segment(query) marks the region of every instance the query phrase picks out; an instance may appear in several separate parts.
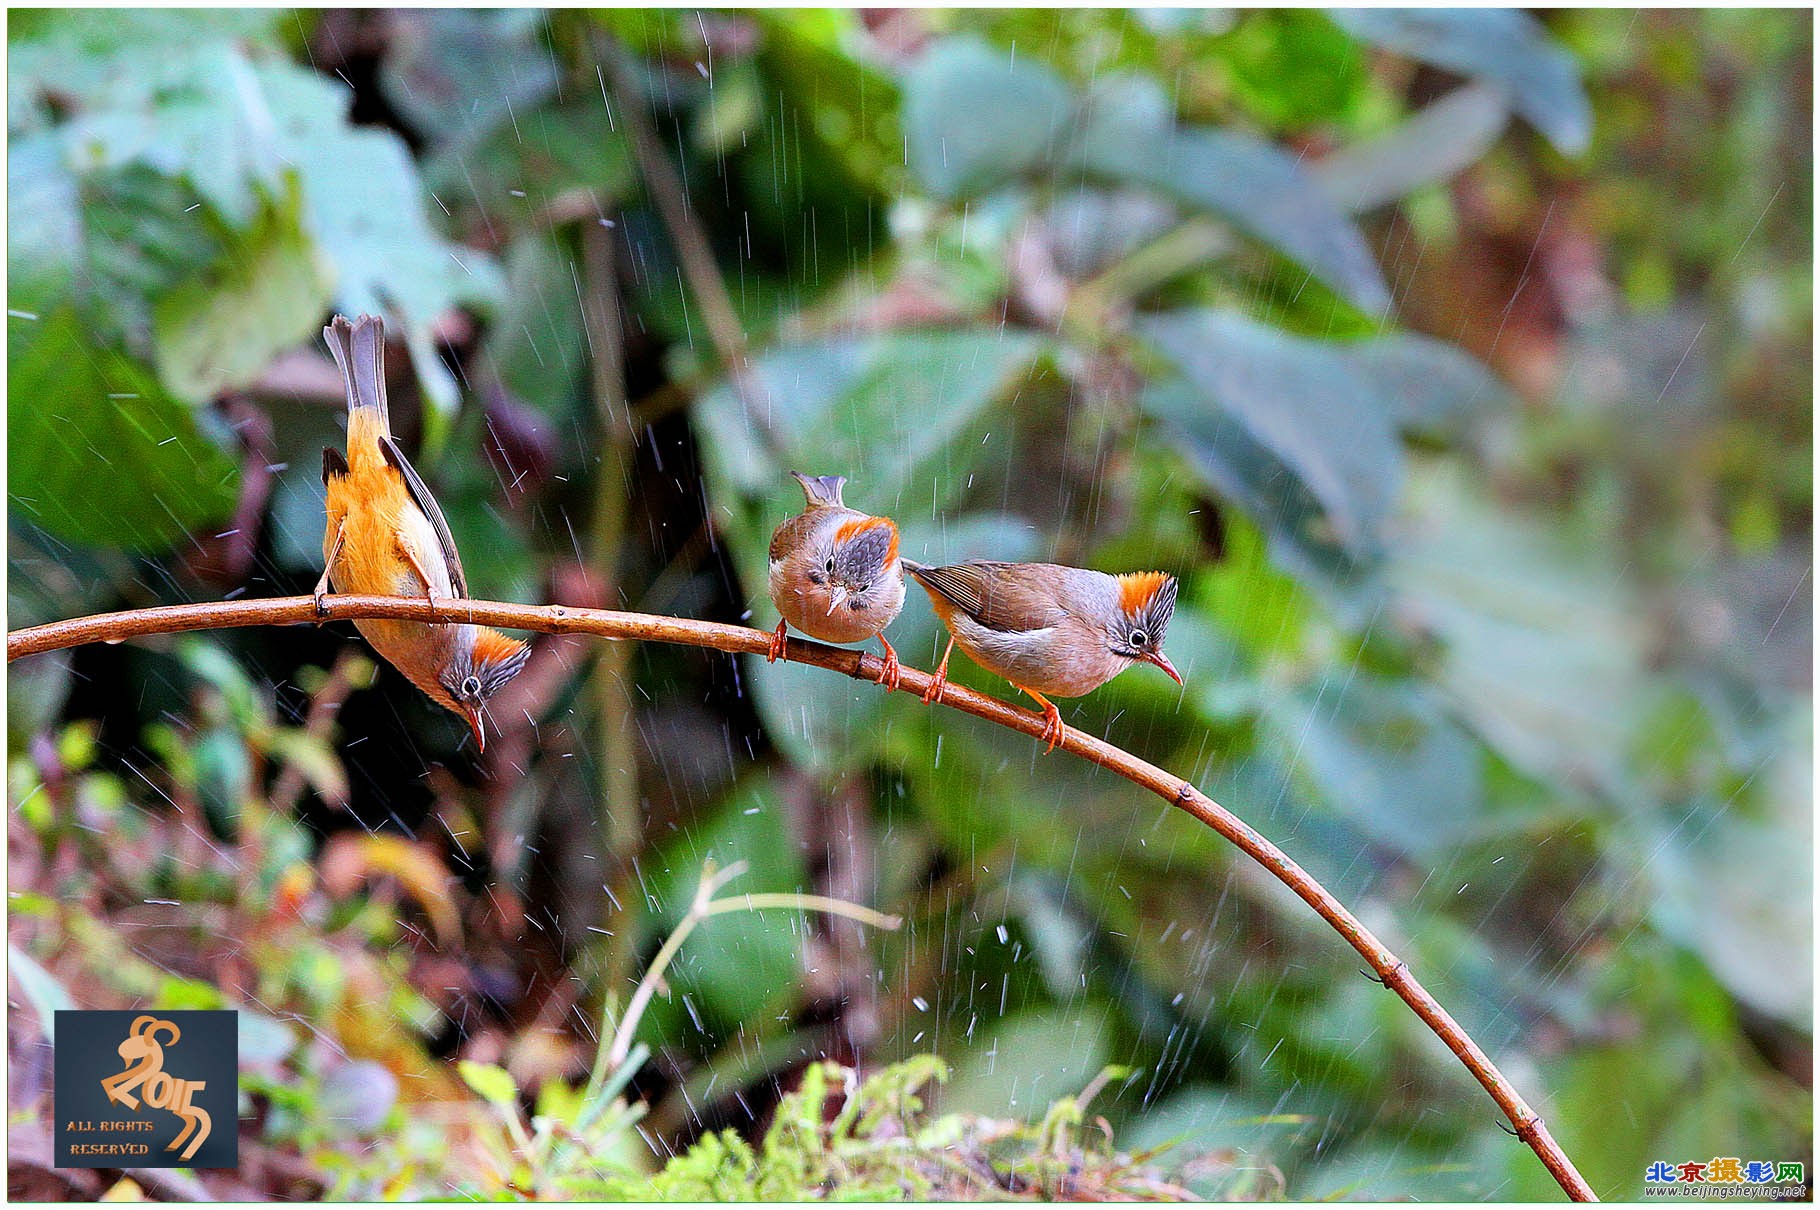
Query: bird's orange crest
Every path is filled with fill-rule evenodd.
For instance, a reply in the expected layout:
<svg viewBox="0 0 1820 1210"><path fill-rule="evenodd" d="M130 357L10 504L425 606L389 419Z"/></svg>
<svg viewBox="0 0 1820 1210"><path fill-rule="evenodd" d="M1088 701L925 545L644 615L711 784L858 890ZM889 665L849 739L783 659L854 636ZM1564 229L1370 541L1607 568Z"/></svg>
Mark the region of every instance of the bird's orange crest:
<svg viewBox="0 0 1820 1210"><path fill-rule="evenodd" d="M474 657L476 664L485 667L502 665L518 657L525 651L527 644L489 628L480 628L476 631L474 646Z"/></svg>
<svg viewBox="0 0 1820 1210"><path fill-rule="evenodd" d="M887 517L869 516L861 519L843 523L836 531L835 536L837 542L846 542L870 530L883 527L889 535L889 545L884 561L887 566L899 557L899 537L896 525Z"/></svg>
<svg viewBox="0 0 1820 1210"><path fill-rule="evenodd" d="M1122 574L1115 577L1119 584L1120 606L1127 615L1134 615L1146 608L1171 578L1166 573L1148 571Z"/></svg>

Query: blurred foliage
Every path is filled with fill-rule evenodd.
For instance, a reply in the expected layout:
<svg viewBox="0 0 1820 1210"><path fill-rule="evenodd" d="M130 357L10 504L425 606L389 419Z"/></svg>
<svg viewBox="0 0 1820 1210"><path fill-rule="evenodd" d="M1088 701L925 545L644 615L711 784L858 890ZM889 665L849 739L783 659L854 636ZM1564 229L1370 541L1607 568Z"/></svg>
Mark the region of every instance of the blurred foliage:
<svg viewBox="0 0 1820 1210"><path fill-rule="evenodd" d="M306 591L320 570L319 447L336 441L341 385L312 334L330 311L383 313L396 334L393 416L445 505L478 595L605 605L767 625L765 543L797 501L787 470L847 474L853 503L895 517L915 558L1038 558L1181 577L1168 649L1187 686L1138 670L1066 710L1070 723L1193 777L1351 903L1502 1065L1604 1196L1637 1197L1648 1162L1734 1154L1812 1162L1811 15L1796 11L950 11L24 11L9 30L9 626L127 605ZM244 1147L259 1147L270 1196L1132 1196L1541 1198L1554 1186L1450 1055L1282 886L1134 787L972 719L798 666L650 647L617 669L575 640L540 639L484 757L459 747L459 726L335 630L300 628L168 638L23 661L7 680L13 985L45 1033L58 1005L241 1008ZM689 914L706 861L747 864L752 888L862 902L907 921L896 933L793 910ZM42 1042L13 1029L14 1120L49 1111ZM940 628L916 594L890 634L908 662L933 661ZM638 1061L600 1065L639 977L663 987L635 1023ZM679 214L641 176L635 111L688 197ZM722 288L743 329L742 372L728 378L706 293ZM718 288L675 250L681 223L712 253ZM1005 689L957 660L958 681Z"/></svg>

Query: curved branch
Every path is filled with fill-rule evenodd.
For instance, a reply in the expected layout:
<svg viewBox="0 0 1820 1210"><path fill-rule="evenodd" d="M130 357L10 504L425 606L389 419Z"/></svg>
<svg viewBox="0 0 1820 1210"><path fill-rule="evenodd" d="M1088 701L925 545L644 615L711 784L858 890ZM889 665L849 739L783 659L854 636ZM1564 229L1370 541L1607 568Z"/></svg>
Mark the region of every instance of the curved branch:
<svg viewBox="0 0 1820 1210"><path fill-rule="evenodd" d="M605 610L468 601L442 602L372 596L328 595L319 610L313 597L298 597L166 606L61 621L8 633L7 660L88 643L191 630L379 618L435 622L470 622L557 634L587 634L609 639L655 641L735 653L764 654L772 638L768 632L706 621ZM1403 999L1491 1095L1515 1128L1571 1199L1592 1202L1597 1196L1513 1085L1401 961L1316 880L1261 834L1184 780L1113 745L1069 727L1058 745L1158 795L1225 837L1301 897L1365 959L1380 982ZM883 672L883 659L869 653L790 638L783 658L877 683ZM1040 739L1043 717L950 682L942 704ZM929 673L903 666L899 690L919 695L932 683Z"/></svg>

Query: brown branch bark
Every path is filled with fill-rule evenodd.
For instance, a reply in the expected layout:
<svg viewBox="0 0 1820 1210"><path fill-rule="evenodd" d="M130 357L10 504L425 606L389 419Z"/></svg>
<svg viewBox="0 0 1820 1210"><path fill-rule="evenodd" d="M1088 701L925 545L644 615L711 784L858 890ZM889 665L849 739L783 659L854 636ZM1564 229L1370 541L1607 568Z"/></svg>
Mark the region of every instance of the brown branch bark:
<svg viewBox="0 0 1820 1210"><path fill-rule="evenodd" d="M94 642L192 630L380 618L436 622L470 622L557 634L587 634L614 640L656 641L733 653L764 654L772 638L768 632L714 622L604 610L467 601L430 604L424 600L330 594L319 612L311 596L166 606L79 618L8 632L7 660ZM1536 1114L1497 1067L1397 957L1316 880L1261 834L1183 779L1104 741L1067 727L1060 746L1158 795L1225 837L1301 897L1362 956L1382 983L1405 1001L1491 1095L1516 1130L1572 1200L1594 1201L1598 1198ZM790 638L783 658L877 683L884 664L875 654ZM1036 738L1042 734L1043 717L952 683L941 700L944 705ZM919 696L932 682L928 673L905 666L899 689Z"/></svg>

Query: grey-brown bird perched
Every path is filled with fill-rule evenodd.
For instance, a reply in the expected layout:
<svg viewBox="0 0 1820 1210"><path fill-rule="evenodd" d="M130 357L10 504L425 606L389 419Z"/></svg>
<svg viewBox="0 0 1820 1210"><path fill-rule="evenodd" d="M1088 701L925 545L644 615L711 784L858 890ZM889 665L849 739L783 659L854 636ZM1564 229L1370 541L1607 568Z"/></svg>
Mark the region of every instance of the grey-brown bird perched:
<svg viewBox="0 0 1820 1210"><path fill-rule="evenodd" d="M1044 696L1077 697L1093 691L1136 662L1155 664L1180 684L1182 679L1161 649L1179 589L1174 577L1152 571L1116 575L1051 564L972 561L932 568L906 559L905 566L929 594L932 606L951 634L925 702L941 700L949 657L957 643L977 665L1006 679L1042 705L1045 717L1043 737L1052 751L1065 732L1058 708Z"/></svg>
<svg viewBox="0 0 1820 1210"><path fill-rule="evenodd" d="M791 471L805 492L805 510L776 527L769 548L768 593L782 616L766 659L773 662L783 654L787 625L827 642L854 643L878 637L885 650L885 671L880 683L894 691L900 680L899 658L881 632L901 611L906 593L896 525L887 517L872 516L845 506L841 490L847 480L840 476L813 477Z"/></svg>

